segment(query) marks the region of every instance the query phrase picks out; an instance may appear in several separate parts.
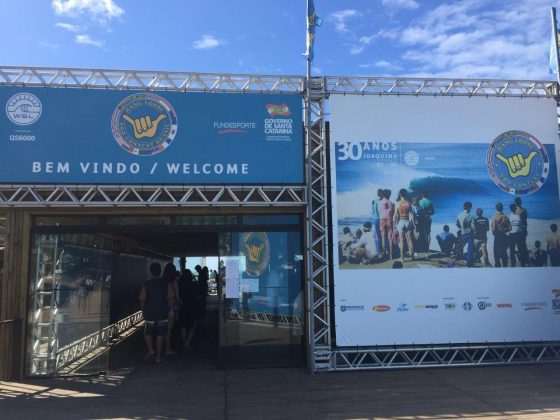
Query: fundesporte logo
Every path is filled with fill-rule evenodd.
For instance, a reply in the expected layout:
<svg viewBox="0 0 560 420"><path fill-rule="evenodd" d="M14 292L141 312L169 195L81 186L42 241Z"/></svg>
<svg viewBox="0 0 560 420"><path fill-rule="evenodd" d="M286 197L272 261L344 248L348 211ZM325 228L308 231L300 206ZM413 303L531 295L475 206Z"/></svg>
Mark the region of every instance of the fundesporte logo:
<svg viewBox="0 0 560 420"><path fill-rule="evenodd" d="M527 132L517 130L513 130L501 134L492 141L487 153L487 167L489 174L496 185L504 191L514 195L523 195L530 194L536 191L543 185L547 178L549 170L549 160L546 150L539 140Z"/></svg>
<svg viewBox="0 0 560 420"><path fill-rule="evenodd" d="M38 97L32 94L23 92L14 95L7 101L6 108L6 113L9 119L15 124L25 126L35 123L40 117L42 113L42 105Z"/></svg>
<svg viewBox="0 0 560 420"><path fill-rule="evenodd" d="M135 155L144 156L154 155L163 151L171 144L176 135L178 124L176 113L170 103L160 96L152 93L137 93L127 97L118 104L112 116L112 131L115 139L120 146L128 152Z"/></svg>

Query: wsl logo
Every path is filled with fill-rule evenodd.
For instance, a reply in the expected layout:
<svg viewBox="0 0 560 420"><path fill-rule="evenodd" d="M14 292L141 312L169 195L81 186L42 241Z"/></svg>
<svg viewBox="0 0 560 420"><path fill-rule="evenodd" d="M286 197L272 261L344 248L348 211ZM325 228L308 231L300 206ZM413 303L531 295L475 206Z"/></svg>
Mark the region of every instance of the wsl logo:
<svg viewBox="0 0 560 420"><path fill-rule="evenodd" d="M144 156L154 155L163 151L171 144L177 133L177 116L171 104L161 97L151 93L139 93L127 97L119 103L112 116L112 131L115 139L120 146L128 152L135 155Z"/></svg>
<svg viewBox="0 0 560 420"><path fill-rule="evenodd" d="M38 120L42 113L42 105L39 99L35 95L28 93L19 93L12 96L8 101L6 107L6 113L9 119L15 124L25 126L33 124Z"/></svg>
<svg viewBox="0 0 560 420"><path fill-rule="evenodd" d="M267 234L262 232L251 232L244 235L242 239L242 248L246 257L246 267L245 271L252 277L259 277L265 270L268 266L270 261L270 243Z"/></svg>
<svg viewBox="0 0 560 420"><path fill-rule="evenodd" d="M523 131L508 131L498 136L489 147L487 155L487 165L488 171L495 184L506 192L515 195L523 195L530 194L538 190L545 183L549 170L549 161L547 153L543 145L532 135Z"/></svg>

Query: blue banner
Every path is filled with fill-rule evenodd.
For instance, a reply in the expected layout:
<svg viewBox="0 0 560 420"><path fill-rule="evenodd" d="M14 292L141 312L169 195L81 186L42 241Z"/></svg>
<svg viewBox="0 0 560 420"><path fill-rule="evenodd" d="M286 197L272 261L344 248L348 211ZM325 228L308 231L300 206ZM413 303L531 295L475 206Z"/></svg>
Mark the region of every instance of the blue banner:
<svg viewBox="0 0 560 420"><path fill-rule="evenodd" d="M261 94L195 93L72 89L67 88L1 87L0 101L5 111L0 118L0 140L2 147L0 158L0 183L94 183L117 184L294 184L303 182L302 97L297 94Z"/></svg>

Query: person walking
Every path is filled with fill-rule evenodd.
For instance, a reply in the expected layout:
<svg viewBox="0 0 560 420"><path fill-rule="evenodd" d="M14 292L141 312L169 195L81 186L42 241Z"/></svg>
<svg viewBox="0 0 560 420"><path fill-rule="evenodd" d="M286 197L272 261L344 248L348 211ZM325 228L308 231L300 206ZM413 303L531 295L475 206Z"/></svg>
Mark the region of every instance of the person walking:
<svg viewBox="0 0 560 420"><path fill-rule="evenodd" d="M179 294L177 280L177 272L173 263L167 263L163 271L162 279L168 283L172 291L172 295L170 303L170 309L168 313L168 332L165 341L165 351L166 355L174 355L175 353L171 347L171 337L176 318L177 320L180 305L179 298Z"/></svg>
<svg viewBox="0 0 560 420"><path fill-rule="evenodd" d="M178 324L181 329L181 339L184 350L192 350L191 343L198 325L197 300L197 288L193 278L192 272L188 269L186 269L181 276L178 282L179 296L182 303L179 311Z"/></svg>
<svg viewBox="0 0 560 420"><path fill-rule="evenodd" d="M145 322L144 337L148 352L144 360L149 361L155 355L155 363L161 363L165 338L168 332L168 317L173 294L171 286L168 282L160 277L161 271L161 264L154 262L149 267L151 278L143 284L140 293L139 299ZM155 336L155 347L153 339Z"/></svg>

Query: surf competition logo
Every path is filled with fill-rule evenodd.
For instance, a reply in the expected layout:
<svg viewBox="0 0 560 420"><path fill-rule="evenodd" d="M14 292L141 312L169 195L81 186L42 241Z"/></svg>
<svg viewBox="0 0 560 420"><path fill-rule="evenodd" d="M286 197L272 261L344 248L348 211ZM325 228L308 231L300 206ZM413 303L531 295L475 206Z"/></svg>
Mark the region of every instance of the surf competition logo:
<svg viewBox="0 0 560 420"><path fill-rule="evenodd" d="M252 277L258 277L262 274L269 264L270 260L270 244L266 233L258 232L251 232L243 235L241 244L243 252L246 258L246 267L245 271Z"/></svg>
<svg viewBox="0 0 560 420"><path fill-rule="evenodd" d="M38 120L42 113L42 105L39 99L35 95L28 93L17 93L9 99L6 105L6 113L9 119L15 124L24 126L33 124Z"/></svg>
<svg viewBox="0 0 560 420"><path fill-rule="evenodd" d="M171 144L177 133L177 116L171 104L163 98L153 93L138 93L127 97L119 103L112 116L112 131L115 139L120 146L128 152L135 155L144 156L154 155L163 151Z"/></svg>
<svg viewBox="0 0 560 420"><path fill-rule="evenodd" d="M487 165L488 171L495 184L506 192L515 195L521 195L530 194L538 190L545 183L549 170L549 160L544 146L533 136L527 132L514 130L503 133L492 142L487 153Z"/></svg>

